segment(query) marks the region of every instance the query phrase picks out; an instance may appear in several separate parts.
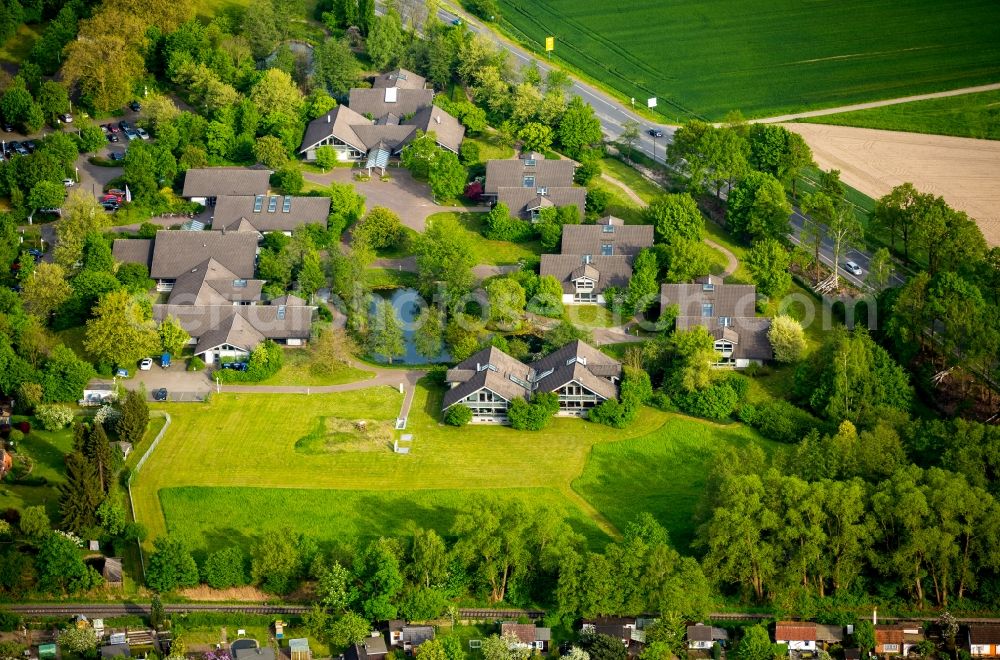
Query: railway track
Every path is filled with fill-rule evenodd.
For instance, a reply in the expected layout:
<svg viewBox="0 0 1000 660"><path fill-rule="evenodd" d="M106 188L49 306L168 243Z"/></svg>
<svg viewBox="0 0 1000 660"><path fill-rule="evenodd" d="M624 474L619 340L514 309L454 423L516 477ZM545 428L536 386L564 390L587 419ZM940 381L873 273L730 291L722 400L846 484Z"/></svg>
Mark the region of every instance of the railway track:
<svg viewBox="0 0 1000 660"><path fill-rule="evenodd" d="M102 616L107 617L131 615L148 615L150 607L148 603L88 603L86 604L24 604L0 605L0 609L4 609L24 615L59 616L63 615L70 617L80 613L89 617ZM226 605L202 603L184 603L182 604L164 604L164 609L167 613L214 612L224 613L301 615L307 613L311 608L306 606L284 605ZM524 616L534 619L544 616L545 612L540 610L532 610L469 608L458 610L459 617L465 619L481 619L485 620L514 619Z"/></svg>

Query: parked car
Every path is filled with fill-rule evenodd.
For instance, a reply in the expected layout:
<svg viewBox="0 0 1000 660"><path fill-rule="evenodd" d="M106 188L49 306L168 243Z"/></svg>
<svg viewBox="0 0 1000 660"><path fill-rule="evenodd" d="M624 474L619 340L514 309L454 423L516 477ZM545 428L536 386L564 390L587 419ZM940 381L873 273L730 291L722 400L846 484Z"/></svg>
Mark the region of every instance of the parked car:
<svg viewBox="0 0 1000 660"><path fill-rule="evenodd" d="M102 202L102 206L106 212L112 212L116 211L120 208L119 204L113 201L107 202Z"/></svg>
<svg viewBox="0 0 1000 660"><path fill-rule="evenodd" d="M101 203L114 203L120 205L124 201L122 197L117 195L111 194L107 194L101 197Z"/></svg>
<svg viewBox="0 0 1000 660"><path fill-rule="evenodd" d="M248 364L244 362L226 362L222 364L222 368L225 369L239 371L246 371L248 367Z"/></svg>
<svg viewBox="0 0 1000 660"><path fill-rule="evenodd" d="M122 131L126 131L130 129L132 127L131 126L128 121L122 120L118 122L118 126Z"/></svg>
<svg viewBox="0 0 1000 660"><path fill-rule="evenodd" d="M647 132L651 136L655 138L661 138L665 135L662 130L653 128L649 128Z"/></svg>
<svg viewBox="0 0 1000 660"><path fill-rule="evenodd" d="M33 153L37 148L37 144L32 140L28 140L22 144L28 149L29 153Z"/></svg>
<svg viewBox="0 0 1000 660"><path fill-rule="evenodd" d="M105 125L101 124L103 125L99 125L99 127L105 135L107 135L111 132L108 126L109 125Z"/></svg>
<svg viewBox="0 0 1000 660"><path fill-rule="evenodd" d="M170 367L171 363L171 353L163 353L161 356L161 368L165 369Z"/></svg>
<svg viewBox="0 0 1000 660"><path fill-rule="evenodd" d="M116 133L120 132L120 128L117 126L113 124L107 124L106 126L109 132L112 133Z"/></svg>
<svg viewBox="0 0 1000 660"><path fill-rule="evenodd" d="M117 143L119 142L119 138L116 134L112 133L108 133L107 136L108 141L112 143Z"/></svg>
<svg viewBox="0 0 1000 660"><path fill-rule="evenodd" d="M147 371L151 370L153 363L153 359L148 357L142 359L139 364L140 370Z"/></svg>
<svg viewBox="0 0 1000 660"><path fill-rule="evenodd" d="M70 178L64 178L63 181L64 186L69 187L73 187L76 183L74 179Z"/></svg>
<svg viewBox="0 0 1000 660"><path fill-rule="evenodd" d="M110 155L110 160L115 161L123 161L125 158L125 153L121 152L112 152Z"/></svg>
<svg viewBox="0 0 1000 660"><path fill-rule="evenodd" d="M26 146L22 143L18 143L14 148L17 154L24 156L30 155L30 153Z"/></svg>
<svg viewBox="0 0 1000 660"><path fill-rule="evenodd" d="M136 100L134 100L130 102L128 106L131 110L135 112L139 112L141 110L141 106L139 102Z"/></svg>
<svg viewBox="0 0 1000 660"><path fill-rule="evenodd" d="M153 391L152 394L154 401L166 401L168 397L168 392L166 388L160 388Z"/></svg>
<svg viewBox="0 0 1000 660"><path fill-rule="evenodd" d="M117 368L115 372L115 376L123 378L129 378L129 371L124 368Z"/></svg>
<svg viewBox="0 0 1000 660"><path fill-rule="evenodd" d="M855 276L862 276L864 272L862 268L859 265L852 261L847 261L844 265L845 270Z"/></svg>
<svg viewBox="0 0 1000 660"><path fill-rule="evenodd" d="M131 141L139 137L136 131L131 128L124 129L124 133L127 139Z"/></svg>
<svg viewBox="0 0 1000 660"><path fill-rule="evenodd" d="M59 120L64 123L73 123L74 120L72 114L66 113L59 115Z"/></svg>
<svg viewBox="0 0 1000 660"><path fill-rule="evenodd" d="M14 132L14 127L11 123L7 122L6 121L3 125L3 130L6 132L10 133Z"/></svg>
<svg viewBox="0 0 1000 660"><path fill-rule="evenodd" d="M139 138L146 140L150 139L149 135L143 128L139 127L135 131Z"/></svg>

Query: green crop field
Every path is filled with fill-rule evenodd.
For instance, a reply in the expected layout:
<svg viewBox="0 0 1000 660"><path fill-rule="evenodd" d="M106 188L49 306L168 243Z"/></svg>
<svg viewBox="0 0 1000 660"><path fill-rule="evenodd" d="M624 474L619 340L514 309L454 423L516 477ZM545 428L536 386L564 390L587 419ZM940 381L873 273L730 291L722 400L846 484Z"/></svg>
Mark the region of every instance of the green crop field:
<svg viewBox="0 0 1000 660"><path fill-rule="evenodd" d="M961 0L951 3L916 0L885 1L855 0L833 2L782 0L691 0L683 3L652 0L612 4L598 0L500 0L503 21L512 33L539 50L546 36L555 36L555 56L640 104L653 95L660 99L657 110L669 119L684 119L693 114L719 120L731 109L756 117L955 88L1000 81L1000 4L992 0Z"/></svg>
<svg viewBox="0 0 1000 660"><path fill-rule="evenodd" d="M1000 140L1000 90L906 103L859 111L817 117L802 121L817 123L975 138Z"/></svg>
<svg viewBox="0 0 1000 660"><path fill-rule="evenodd" d="M534 434L497 426L446 427L437 422L442 389L421 384L416 391L407 429L415 437L411 455L394 455L381 430L397 414L402 396L390 387L320 395L221 394L204 404L166 404L174 422L133 483L136 518L148 527L151 539L169 530L183 535L201 551L220 541L248 545L255 535L291 526L315 537L322 543L348 543L353 536L406 535L419 525L447 533L463 503L488 493L554 509L597 547L635 514L649 508L675 531L679 524L662 498L635 497L636 480L648 494L656 483L646 474L694 476L691 484L670 486L668 493L684 490L694 499L713 447L756 440L756 434L739 426L724 427L645 408L630 429L616 430L575 419L555 418L549 428ZM620 444L626 446L661 447L655 467L638 463L603 466L604 451ZM366 419L374 443L348 437L341 429L357 420ZM700 446L698 453L664 448ZM317 442L318 431L335 431Z"/></svg>
<svg viewBox="0 0 1000 660"><path fill-rule="evenodd" d="M750 428L736 424L726 426L714 425L678 415L672 417L658 430L643 437L595 446L583 473L572 486L614 524L620 528L629 522L638 512L649 511L667 528L674 545L684 553L689 547L694 535L693 517L715 452L726 445L740 447L757 442L769 453L780 449L782 445L764 440Z"/></svg>

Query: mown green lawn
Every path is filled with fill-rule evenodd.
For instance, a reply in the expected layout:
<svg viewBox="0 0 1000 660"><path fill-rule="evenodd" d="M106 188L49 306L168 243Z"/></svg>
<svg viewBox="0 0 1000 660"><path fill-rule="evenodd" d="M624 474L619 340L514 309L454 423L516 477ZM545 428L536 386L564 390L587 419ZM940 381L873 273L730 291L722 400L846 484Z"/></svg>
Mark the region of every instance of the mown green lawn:
<svg viewBox="0 0 1000 660"><path fill-rule="evenodd" d="M990 91L894 105L852 112L810 118L802 121L817 123L911 132L996 140L1000 139L1000 91Z"/></svg>
<svg viewBox="0 0 1000 660"><path fill-rule="evenodd" d="M499 160L511 158L514 154L513 148L500 143L495 132L489 132L482 135L475 137L466 136L464 141L473 143L477 145L479 149L479 158L480 162L484 163L490 160Z"/></svg>
<svg viewBox="0 0 1000 660"><path fill-rule="evenodd" d="M36 485L13 484L8 482L0 482L0 509L14 508L22 510L27 506L45 505L50 518L54 520L58 518L58 485L65 480L64 455L72 450L72 432L69 428L52 432L43 430L37 421L31 419L32 428L30 433L20 444L14 454L16 463L21 463L23 458L27 457L33 466L29 478L43 478L47 483Z"/></svg>
<svg viewBox="0 0 1000 660"><path fill-rule="evenodd" d="M308 349L296 348L285 348L284 353L283 367L272 377L260 383L260 385L287 386L293 385L304 386L314 386L335 385L369 379L375 375L371 372L366 371L342 364L331 364L328 373L317 373L313 368L312 354Z"/></svg>
<svg viewBox="0 0 1000 660"><path fill-rule="evenodd" d="M546 36L555 36L554 58L563 60L640 104L653 95L658 99L657 111L667 119L686 119L697 114L716 121L732 110L740 110L749 118L989 83L1000 79L1000 5L991 0L970 0L946 5L930 0L875 2L864 0L802 3L791 0L691 0L687 2L643 2L611 4L597 0L499 0L504 27L538 50Z"/></svg>
<svg viewBox="0 0 1000 660"><path fill-rule="evenodd" d="M716 452L726 446L741 447L751 443L761 444L767 452L781 451L782 445L765 440L750 428L737 424L724 426L673 414L659 429L643 437L595 445L582 475L573 482L573 488L620 529L634 518L637 513L647 511L653 514L667 529L675 546L682 552L687 552L694 537L694 515Z"/></svg>
<svg viewBox="0 0 1000 660"><path fill-rule="evenodd" d="M503 241L488 240L483 237L482 232L484 225L485 213L466 213L443 212L430 215L427 219L428 223L445 216L450 216L458 221L467 233L473 245L473 252L475 259L475 264L502 265L518 263L520 259L537 260L542 251L540 242L535 240L518 243Z"/></svg>

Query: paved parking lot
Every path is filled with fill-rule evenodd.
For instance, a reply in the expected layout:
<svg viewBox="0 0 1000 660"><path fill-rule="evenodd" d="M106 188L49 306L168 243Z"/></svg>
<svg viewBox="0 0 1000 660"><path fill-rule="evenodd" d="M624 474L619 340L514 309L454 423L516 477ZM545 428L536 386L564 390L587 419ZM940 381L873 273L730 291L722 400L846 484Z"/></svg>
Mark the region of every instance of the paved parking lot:
<svg viewBox="0 0 1000 660"><path fill-rule="evenodd" d="M196 372L185 371L183 362L174 362L170 368L164 369L155 364L150 371L136 371L132 377L124 382L125 387L134 391L144 385L151 401L153 390L164 388L168 389L168 401L203 401L208 393L214 389L214 383L210 380L206 371Z"/></svg>

